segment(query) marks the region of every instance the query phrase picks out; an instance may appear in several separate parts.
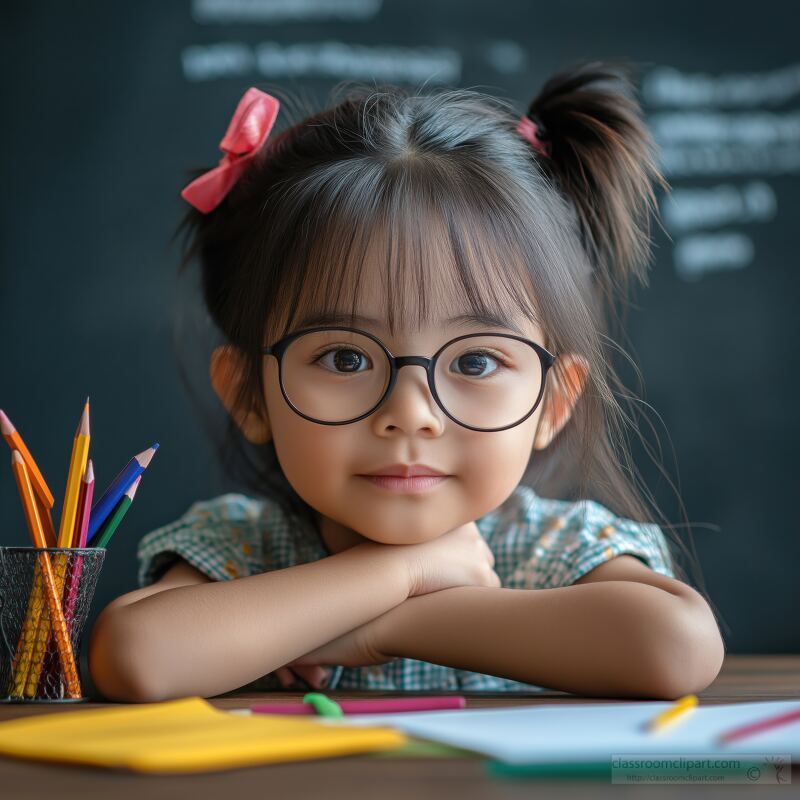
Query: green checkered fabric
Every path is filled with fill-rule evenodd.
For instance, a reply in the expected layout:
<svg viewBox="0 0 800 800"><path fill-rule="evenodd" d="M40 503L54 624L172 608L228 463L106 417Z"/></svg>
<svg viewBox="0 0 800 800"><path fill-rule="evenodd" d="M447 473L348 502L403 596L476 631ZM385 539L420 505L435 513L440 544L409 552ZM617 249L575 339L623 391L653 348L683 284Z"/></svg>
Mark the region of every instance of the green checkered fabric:
<svg viewBox="0 0 800 800"><path fill-rule="evenodd" d="M529 589L566 587L600 564L622 554L633 554L657 572L674 578L674 565L661 528L619 517L595 501L570 502L540 497L529 486L519 485L503 504L475 522L495 557L495 569L504 588ZM150 585L180 556L212 580L229 580L315 561L329 555L316 528L286 516L275 501L232 493L195 503L177 520L143 536L138 549L140 586ZM407 658L400 658L385 664L360 667L334 666L326 689L409 691L441 690L519 692L541 692L541 687L505 678L458 669ZM277 690L284 688L272 672L247 686L252 689Z"/></svg>

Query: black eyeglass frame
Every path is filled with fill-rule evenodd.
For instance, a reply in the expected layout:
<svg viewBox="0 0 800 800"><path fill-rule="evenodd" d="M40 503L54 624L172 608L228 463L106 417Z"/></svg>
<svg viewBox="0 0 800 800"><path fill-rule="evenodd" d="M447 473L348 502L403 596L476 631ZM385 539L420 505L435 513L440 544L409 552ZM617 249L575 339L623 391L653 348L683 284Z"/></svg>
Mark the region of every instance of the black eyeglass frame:
<svg viewBox="0 0 800 800"><path fill-rule="evenodd" d="M462 335L450 340L440 347L432 357L416 356L394 356L385 344L370 332L357 328L342 326L319 326L296 331L261 349L262 354L274 356L278 360L280 386L283 397L292 410L300 416L312 422L325 425L339 425L352 424L365 418L377 411L389 396L396 382L399 369L408 365L422 366L426 371L428 387L438 406L446 416L458 425L477 432L497 432L516 427L532 415L540 403L544 393L547 374L558 357L536 342L518 335L496 332L471 333ZM534 349L539 358L542 370L542 378L539 393L530 411L517 422L498 428L477 428L462 422L454 417L445 407L436 390L434 376L437 361L442 352L455 342L469 338L483 337L489 335L498 336L516 340L525 343ZM385 353L390 365L390 377L387 387L379 401L367 412L351 420L331 422L316 419L305 414L294 405L285 391L283 379L283 356L291 343L301 336L320 331L344 331L357 333L367 337L376 343Z"/></svg>

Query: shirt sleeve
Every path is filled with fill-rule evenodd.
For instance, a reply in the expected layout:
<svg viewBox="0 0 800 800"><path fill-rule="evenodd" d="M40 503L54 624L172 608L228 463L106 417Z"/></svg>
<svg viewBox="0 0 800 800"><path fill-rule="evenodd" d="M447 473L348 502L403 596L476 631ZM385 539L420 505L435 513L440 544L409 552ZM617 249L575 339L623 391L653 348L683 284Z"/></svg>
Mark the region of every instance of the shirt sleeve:
<svg viewBox="0 0 800 800"><path fill-rule="evenodd" d="M540 522L540 534L534 541L528 562L520 566L524 573L524 584L532 588L555 588L570 585L599 565L620 555L627 554L637 557L654 571L675 578L674 564L665 535L657 524L643 523L617 516L597 502L585 500L574 504L553 502L552 510Z"/></svg>
<svg viewBox="0 0 800 800"><path fill-rule="evenodd" d="M239 494L228 494L213 499L195 502L178 520L150 532L141 539L137 553L139 564L138 575L139 585L143 587L155 583L178 558L182 558L212 580L229 580L263 572L263 534L261 522L262 501Z"/></svg>

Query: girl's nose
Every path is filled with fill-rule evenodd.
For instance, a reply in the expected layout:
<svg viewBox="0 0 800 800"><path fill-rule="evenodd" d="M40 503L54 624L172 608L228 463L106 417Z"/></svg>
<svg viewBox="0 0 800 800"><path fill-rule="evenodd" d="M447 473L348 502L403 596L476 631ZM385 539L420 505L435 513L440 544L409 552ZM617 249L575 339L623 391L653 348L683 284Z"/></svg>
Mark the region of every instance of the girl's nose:
<svg viewBox="0 0 800 800"><path fill-rule="evenodd" d="M414 365L410 365L399 370L392 392L375 414L375 424L385 427L390 426L401 429L410 434L425 429L436 435L441 434L445 423L445 416L436 402L429 388L424 368Z"/></svg>

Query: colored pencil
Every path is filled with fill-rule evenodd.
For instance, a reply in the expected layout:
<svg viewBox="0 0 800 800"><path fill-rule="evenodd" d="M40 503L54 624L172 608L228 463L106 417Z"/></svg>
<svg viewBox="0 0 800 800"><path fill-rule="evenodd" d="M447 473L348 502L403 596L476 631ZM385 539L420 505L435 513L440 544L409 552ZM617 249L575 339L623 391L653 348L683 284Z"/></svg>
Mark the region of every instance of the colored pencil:
<svg viewBox="0 0 800 800"><path fill-rule="evenodd" d="M120 500L136 478L142 474L149 464L159 445L155 442L151 447L131 458L123 469L112 482L94 506L91 512L87 539L91 547L97 531L101 528Z"/></svg>
<svg viewBox="0 0 800 800"><path fill-rule="evenodd" d="M98 533L94 546L100 548L105 548L124 517L133 501L141 479L140 474L124 494L105 524Z"/></svg>
<svg viewBox="0 0 800 800"><path fill-rule="evenodd" d="M84 563L83 555L58 553L55 558L71 562L71 568L66 573L62 598L65 619L71 636ZM82 479L74 532L71 546L75 548L85 548L85 539L91 506L94 484L93 461L88 459L85 473ZM39 678L38 691L39 696L43 696L57 673L58 661L52 645L54 633L51 629L49 636L50 640L46 645L43 667Z"/></svg>
<svg viewBox="0 0 800 800"><path fill-rule="evenodd" d="M61 591L57 589L48 553L42 551L38 556L49 613L52 618L61 665L66 684L67 695L72 698L81 698L81 689L71 644L59 597ZM46 548L43 526L39 517L33 488L22 456L16 449L12 454L12 469L14 473L34 547L39 548Z"/></svg>
<svg viewBox="0 0 800 800"><path fill-rule="evenodd" d="M4 411L0 408L0 432L12 450L15 449L19 451L26 465L30 479L35 491L41 519L48 547L55 547L56 538L50 509L54 506L54 497L35 461L22 438Z"/></svg>
<svg viewBox="0 0 800 800"><path fill-rule="evenodd" d="M724 744L741 739L759 732L772 729L796 721L800 721L800 709L796 709L791 711L772 716L766 717L751 723L736 727L724 732L717 737L716 744Z"/></svg>
<svg viewBox="0 0 800 800"><path fill-rule="evenodd" d="M89 410L89 398L87 397L73 441L67 481L58 534L57 543L58 548L70 548L77 514L81 480L86 469L90 439ZM33 652L23 695L30 697L36 696L37 689L44 666L51 629L54 621L49 613L48 605L43 605L40 615L33 644ZM56 553L53 568L55 586L59 597L63 596L64 586L69 559L69 553ZM58 634L58 630L53 630L53 634Z"/></svg>
<svg viewBox="0 0 800 800"><path fill-rule="evenodd" d="M407 698L402 698L342 700L338 702L343 712L347 714L371 714L452 709L464 708L466 704L465 696L455 695L445 695L441 696L418 696ZM249 707L252 713L306 715L313 715L317 713L313 705L307 702L283 702L285 703L255 704Z"/></svg>
<svg viewBox="0 0 800 800"><path fill-rule="evenodd" d="M95 481L92 459L88 459L85 473L82 479L79 497L78 508L71 547L85 548Z"/></svg>
<svg viewBox="0 0 800 800"><path fill-rule="evenodd" d="M652 732L659 731L679 721L681 721L697 706L698 702L697 696L693 694L689 694L677 699L670 707L656 715L649 721L647 726L648 730Z"/></svg>
<svg viewBox="0 0 800 800"><path fill-rule="evenodd" d="M89 411L89 398L87 398L73 442L68 475L57 540L59 548L65 548L70 547L75 523L81 479L85 472L90 440Z"/></svg>
<svg viewBox="0 0 800 800"><path fill-rule="evenodd" d="M18 432L5 413L0 408L0 432L12 450L17 449L25 463L32 485L37 495L48 508L52 508L54 504L54 497L36 463Z"/></svg>
<svg viewBox="0 0 800 800"><path fill-rule="evenodd" d="M33 654L34 641L43 606L45 602L41 564L37 558L32 586L28 599L26 613L12 664L12 686L9 690L9 695L18 697L23 695Z"/></svg>

